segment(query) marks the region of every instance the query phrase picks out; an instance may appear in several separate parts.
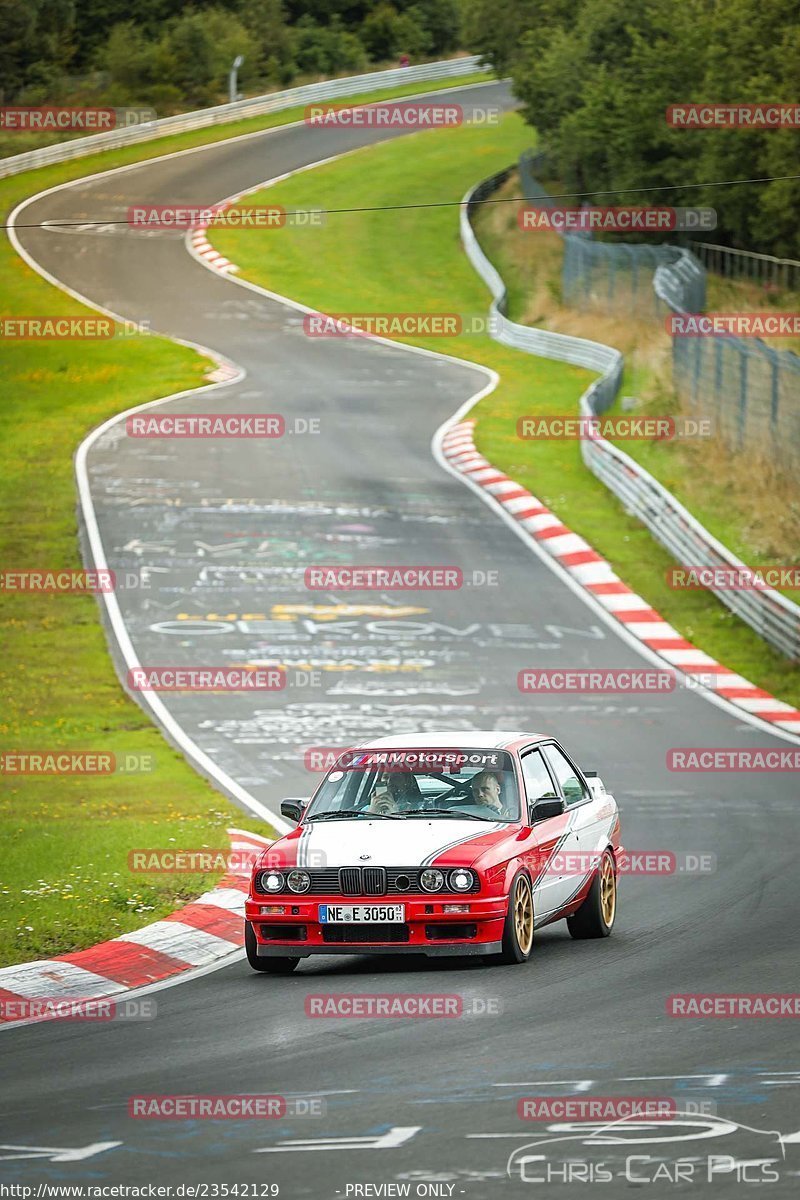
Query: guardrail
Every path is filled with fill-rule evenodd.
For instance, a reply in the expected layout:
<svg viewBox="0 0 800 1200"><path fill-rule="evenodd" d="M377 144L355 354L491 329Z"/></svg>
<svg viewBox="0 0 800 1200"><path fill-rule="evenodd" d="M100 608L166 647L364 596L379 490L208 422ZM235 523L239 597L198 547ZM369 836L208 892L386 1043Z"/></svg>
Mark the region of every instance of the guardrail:
<svg viewBox="0 0 800 1200"><path fill-rule="evenodd" d="M580 396L580 415L589 418L599 416L612 404L621 383L624 362L621 352L605 344L516 324L506 316L506 287L500 275L478 244L471 221L473 210L510 176L512 166L473 187L462 200L460 223L461 239L469 260L491 291L492 336L499 342L519 350L601 371L601 376ZM719 541L653 476L615 445L600 437L581 439L581 454L586 465L622 502L627 510L637 517L681 565L746 569L745 564ZM793 661L800 660L800 607L770 587L746 592L711 588L717 598L773 646Z"/></svg>
<svg viewBox="0 0 800 1200"><path fill-rule="evenodd" d="M662 311L658 302L663 296L651 286L654 273L662 279L664 288L669 291L668 303L687 312L704 312L706 291L705 269L690 249L672 245L623 242L602 242L595 239L591 231L567 232L558 229L564 248L562 275L562 288L565 301L580 308L596 308L604 312L615 307L640 317L647 308L660 317ZM558 203L538 181L534 172L546 166L546 155L527 151L519 156L519 173L523 194L535 207L548 208Z"/></svg>
<svg viewBox="0 0 800 1200"><path fill-rule="evenodd" d="M104 150L113 149L174 134L249 118L319 101L328 101L378 89L387 89L407 83L459 78L464 75L490 70L482 64L479 54L467 57L387 70L314 83L137 125L82 137L40 148L0 160L0 178L43 166L71 160Z"/></svg>
<svg viewBox="0 0 800 1200"><path fill-rule="evenodd" d="M741 450L749 443L770 459L795 472L800 464L800 356L790 350L776 350L759 338L727 336L685 337L672 333L673 381L694 412L712 417L719 434L732 449ZM661 319L668 308L677 313L703 313L706 309L706 268L698 254L715 249L710 243L688 242L684 247L596 241L589 233L560 233L563 241L562 291L565 301L580 308L615 309L639 318L648 315ZM555 203L534 173L547 168L545 155L527 152L520 155L519 170L523 195L538 208ZM793 265L790 260L716 247L733 261L737 256L757 263Z"/></svg>
<svg viewBox="0 0 800 1200"><path fill-rule="evenodd" d="M593 383L586 394L592 396L592 412L601 413L613 403L621 382L624 360L620 351L601 343L517 324L509 320L506 314L506 287L500 275L481 249L471 224L471 216L476 206L504 183L514 168L509 167L479 184L468 192L462 203L460 222L461 238L471 263L487 284L493 297L490 308L492 335L499 342L530 353L599 371L602 377Z"/></svg>
<svg viewBox="0 0 800 1200"><path fill-rule="evenodd" d="M778 289L794 289L800 286L800 261L740 249L707 242L693 241L685 243L708 270L724 277L748 281Z"/></svg>
<svg viewBox="0 0 800 1200"><path fill-rule="evenodd" d="M621 500L627 511L637 517L682 566L718 567L725 569L745 569L745 564L720 542L659 482L628 455L604 439L581 441L582 456L589 469ZM793 661L800 660L800 607L773 589L738 591L710 588L722 603L744 621L767 642Z"/></svg>

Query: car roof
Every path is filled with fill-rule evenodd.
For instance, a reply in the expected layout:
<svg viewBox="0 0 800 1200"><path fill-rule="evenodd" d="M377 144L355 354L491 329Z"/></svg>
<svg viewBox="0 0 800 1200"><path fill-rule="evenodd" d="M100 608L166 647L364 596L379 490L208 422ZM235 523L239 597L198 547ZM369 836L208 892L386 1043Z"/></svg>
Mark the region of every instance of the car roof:
<svg viewBox="0 0 800 1200"><path fill-rule="evenodd" d="M392 748L397 749L420 748L469 748L500 749L514 744L534 742L548 739L550 735L520 731L471 730L445 730L430 732L422 732L400 736L380 738L361 743L359 749L381 749Z"/></svg>

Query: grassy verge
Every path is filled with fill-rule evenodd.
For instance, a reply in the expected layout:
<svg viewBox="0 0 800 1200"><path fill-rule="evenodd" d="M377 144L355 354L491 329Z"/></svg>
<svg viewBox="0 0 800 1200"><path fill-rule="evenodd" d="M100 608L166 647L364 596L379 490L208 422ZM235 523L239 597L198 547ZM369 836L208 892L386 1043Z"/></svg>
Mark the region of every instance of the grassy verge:
<svg viewBox="0 0 800 1200"><path fill-rule="evenodd" d="M722 661L791 703L800 703L800 675L712 597L700 592L673 593L666 585L665 574L673 562L639 522L627 516L615 498L584 468L576 443L522 443L515 437L516 419L523 414L575 413L579 395L591 377L588 372L514 352L483 335L411 340L418 344L465 357L495 368L502 376L498 389L477 407L479 448L489 459L528 487L612 562L620 575L689 638ZM487 293L461 249L457 231L458 209L447 208L334 215L324 228L297 238L260 238L231 228L214 231L214 245L238 264L244 276L324 311L420 311L486 313ZM497 129L440 130L380 146L286 181L254 198L292 208L317 204L330 209L346 207L357 193L360 207L452 200L474 183L506 165L530 142L530 132L513 113ZM506 262L500 253L495 259L503 269ZM593 335L603 340L602 326Z"/></svg>
<svg viewBox="0 0 800 1200"><path fill-rule="evenodd" d="M0 965L70 951L143 926L211 886L218 875L132 875L127 868L127 852L136 847L226 848L225 827L231 824L271 833L263 824L248 818L206 783L167 745L139 707L121 690L110 661L93 597L0 593L0 623L5 649L0 665L0 751L86 750L143 756L154 764L150 773L64 778L0 775L0 894L4 915L0 927ZM0 539L3 569L79 567L72 454L85 435L109 416L141 402L201 384L210 363L193 352L159 337L129 337L91 342L4 341L0 380L5 399L0 415ZM302 109L162 140L0 180L0 211L6 214L27 195L94 172L299 119ZM89 311L44 281L18 257L5 237L0 243L0 298L4 316L85 315ZM415 85L358 98L436 90L438 85Z"/></svg>
<svg viewBox="0 0 800 1200"><path fill-rule="evenodd" d="M0 665L0 693L3 697L0 744L3 750L91 750L152 758L152 773L87 777L3 776L0 824L3 853L0 880L4 915L0 930L0 964L68 951L138 927L202 891L211 879L198 875L133 876L126 869L130 847L226 847L225 826L247 820L168 747L142 711L122 692L112 667L92 596L0 593L0 620L5 648ZM97 342L13 342L3 348L2 385L6 398L0 419L3 464L0 473L0 536L6 569L79 567L71 452L89 430L118 410L202 382L207 363L199 355L159 338L136 337ZM3 298L5 315L77 313L81 308L20 264L6 244L0 250L15 280L14 291Z"/></svg>
<svg viewBox="0 0 800 1200"><path fill-rule="evenodd" d="M671 342L661 322L647 315L637 319L627 311L580 312L561 304L562 240L554 233L528 233L520 231L516 219L518 206L512 203L484 207L477 215L476 226L483 245L508 284L509 316L519 322L599 340L618 347L626 356L626 370L620 394L634 396L638 402L637 412L653 415L680 415L680 406L672 387ZM673 443L625 442L621 447L663 483L722 542L747 563L761 566L795 561L800 540L800 510L796 482L752 452L734 453L714 439ZM768 308L758 287L709 276L709 311L744 311ZM519 182L514 174L498 195L519 196ZM790 293L784 293L775 306L785 311L796 307ZM800 604L800 590L782 589L789 598Z"/></svg>
<svg viewBox="0 0 800 1200"><path fill-rule="evenodd" d="M786 288L768 287L751 280L724 277L709 271L707 275L706 309L710 312L797 312L800 307L800 293ZM781 351L790 350L800 355L800 337L781 336L763 339L771 348Z"/></svg>

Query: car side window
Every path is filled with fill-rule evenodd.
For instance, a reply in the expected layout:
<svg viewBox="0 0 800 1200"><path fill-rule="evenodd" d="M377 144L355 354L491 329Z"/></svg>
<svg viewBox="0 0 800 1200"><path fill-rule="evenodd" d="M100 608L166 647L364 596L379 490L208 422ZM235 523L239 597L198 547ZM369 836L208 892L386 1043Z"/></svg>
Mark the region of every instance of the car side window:
<svg viewBox="0 0 800 1200"><path fill-rule="evenodd" d="M575 769L560 749L553 745L548 745L545 749L545 753L563 793L567 807L579 803L588 797L588 793L578 776Z"/></svg>
<svg viewBox="0 0 800 1200"><path fill-rule="evenodd" d="M525 789L529 805L534 805L538 800L558 797L552 779L539 750L535 750L522 757L521 762Z"/></svg>

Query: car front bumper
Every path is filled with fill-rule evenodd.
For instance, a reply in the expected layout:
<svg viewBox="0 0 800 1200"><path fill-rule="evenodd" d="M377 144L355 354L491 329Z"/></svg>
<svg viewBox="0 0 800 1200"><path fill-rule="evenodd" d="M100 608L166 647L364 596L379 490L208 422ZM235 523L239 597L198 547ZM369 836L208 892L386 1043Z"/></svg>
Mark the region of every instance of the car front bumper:
<svg viewBox="0 0 800 1200"><path fill-rule="evenodd" d="M258 957L303 958L316 955L422 955L435 957L440 956L476 956L498 954L502 951L502 941L492 942L465 942L427 944L353 943L320 946L296 943L286 944L269 943L256 945Z"/></svg>
<svg viewBox="0 0 800 1200"><path fill-rule="evenodd" d="M330 895L247 898L244 915L254 929L258 956L301 957L314 955L419 954L434 956L482 955L500 953L508 901L506 896L435 897L404 894L400 897L359 898ZM317 919L320 904L404 903L406 921L390 925L323 924ZM444 913L444 904L464 905L465 912ZM265 907L284 907L283 913L264 912Z"/></svg>

